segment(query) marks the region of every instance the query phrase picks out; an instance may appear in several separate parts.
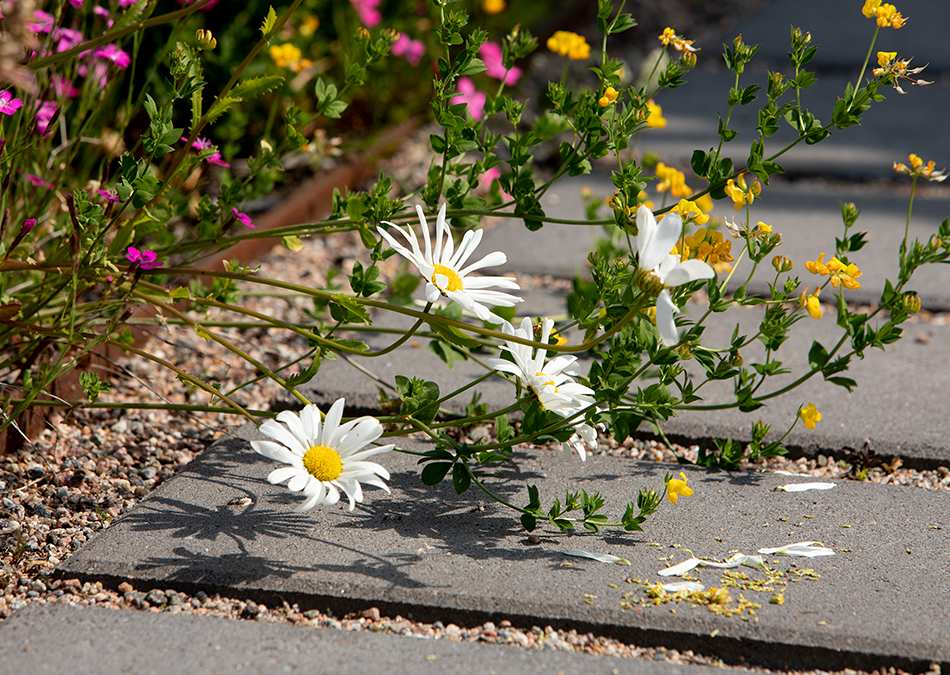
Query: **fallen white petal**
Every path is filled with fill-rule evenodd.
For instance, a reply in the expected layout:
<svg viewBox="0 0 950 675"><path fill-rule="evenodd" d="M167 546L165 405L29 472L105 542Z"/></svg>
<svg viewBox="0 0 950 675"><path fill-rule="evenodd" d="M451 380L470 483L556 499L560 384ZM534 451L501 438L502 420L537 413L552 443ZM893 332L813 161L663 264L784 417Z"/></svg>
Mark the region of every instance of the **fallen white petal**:
<svg viewBox="0 0 950 675"><path fill-rule="evenodd" d="M619 564L630 565L631 563L627 560L609 554L595 553L575 549L566 551L563 554L575 557L587 558L608 564Z"/></svg>
<svg viewBox="0 0 950 675"><path fill-rule="evenodd" d="M662 586L663 590L669 593L672 593L682 591L694 591L703 590L704 587L702 583L691 581L683 581L681 582L675 582L664 584Z"/></svg>
<svg viewBox="0 0 950 675"><path fill-rule="evenodd" d="M723 569L728 569L737 567L743 565L754 567L763 566L764 560L762 556L748 555L737 553L724 562L719 562L703 560L696 558L689 559L672 567L667 568L658 572L659 576L675 576L690 571L699 566L711 567Z"/></svg>
<svg viewBox="0 0 950 675"><path fill-rule="evenodd" d="M769 555L786 555L802 557L817 557L834 555L834 551L819 545L820 543L816 541L805 541L774 548L763 548L758 550L758 553Z"/></svg>
<svg viewBox="0 0 950 675"><path fill-rule="evenodd" d="M776 490L788 492L802 492L810 490L825 490L832 489L836 485L833 483L823 483L813 482L811 483L804 483L790 484L777 487Z"/></svg>
<svg viewBox="0 0 950 675"><path fill-rule="evenodd" d="M782 470L774 470L771 472L780 475L792 476L797 477L810 477L810 474L796 473L788 471Z"/></svg>
<svg viewBox="0 0 950 675"><path fill-rule="evenodd" d="M658 571L657 574L661 576L672 576L682 574L690 571L697 567L702 562L697 558L690 558L690 559L671 567Z"/></svg>

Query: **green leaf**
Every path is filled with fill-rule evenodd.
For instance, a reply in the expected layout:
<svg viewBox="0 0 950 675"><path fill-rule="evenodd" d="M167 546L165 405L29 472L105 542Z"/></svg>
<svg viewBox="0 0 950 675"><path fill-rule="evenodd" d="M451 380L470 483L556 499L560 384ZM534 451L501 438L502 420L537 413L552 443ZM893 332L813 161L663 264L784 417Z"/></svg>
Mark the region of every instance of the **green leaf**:
<svg viewBox="0 0 950 675"><path fill-rule="evenodd" d="M825 366L829 359L829 355L827 351L818 341L814 341L809 353L808 358L810 367L814 370L821 370Z"/></svg>
<svg viewBox="0 0 950 675"><path fill-rule="evenodd" d="M454 326L445 324L439 322L429 321L430 328L444 340L454 345L465 348L476 348L481 345L478 341L470 337Z"/></svg>
<svg viewBox="0 0 950 675"><path fill-rule="evenodd" d="M839 377L831 377L827 379L828 381L845 388L850 392L858 386L855 380L849 378Z"/></svg>
<svg viewBox="0 0 950 675"><path fill-rule="evenodd" d="M262 35L266 38L273 29L277 20L277 14L272 5L268 12L264 22L261 27Z"/></svg>
<svg viewBox="0 0 950 675"><path fill-rule="evenodd" d="M464 494L469 488L471 484L471 476L468 468L465 464L460 462L455 464L453 468L453 486L457 494Z"/></svg>
<svg viewBox="0 0 950 675"><path fill-rule="evenodd" d="M439 409L437 402L440 396L440 389L437 383L418 378L411 379L398 374L395 378L397 393L402 401L400 414L414 417L425 424L431 423L438 413Z"/></svg>
<svg viewBox="0 0 950 675"><path fill-rule="evenodd" d="M330 306L330 313L334 320L338 321L363 323L368 325L371 323L369 315L365 307L353 299L342 294L334 294Z"/></svg>
<svg viewBox="0 0 950 675"><path fill-rule="evenodd" d="M421 479L424 485L431 486L435 485L442 481L449 471L453 466L453 462L433 462L426 465L423 469L421 475Z"/></svg>
<svg viewBox="0 0 950 675"><path fill-rule="evenodd" d="M256 98L275 89L283 83L284 77L277 75L266 75L258 77L252 78L240 83L231 89L229 96L246 100Z"/></svg>
<svg viewBox="0 0 950 675"><path fill-rule="evenodd" d="M294 252L298 252L304 248L303 244L299 237L295 235L286 235L282 238L282 242L285 247Z"/></svg>
<svg viewBox="0 0 950 675"><path fill-rule="evenodd" d="M315 377L319 370L323 358L318 350L315 355L310 365L299 373L286 379L287 385L295 387L310 381Z"/></svg>
<svg viewBox="0 0 950 675"><path fill-rule="evenodd" d="M240 99L229 96L224 96L226 97L216 99L206 115L204 119L206 124L212 124L227 111L228 111L233 104L239 102Z"/></svg>
<svg viewBox="0 0 950 675"><path fill-rule="evenodd" d="M528 532L532 532L536 529L537 521L536 517L529 514L522 514L520 521L522 525Z"/></svg>

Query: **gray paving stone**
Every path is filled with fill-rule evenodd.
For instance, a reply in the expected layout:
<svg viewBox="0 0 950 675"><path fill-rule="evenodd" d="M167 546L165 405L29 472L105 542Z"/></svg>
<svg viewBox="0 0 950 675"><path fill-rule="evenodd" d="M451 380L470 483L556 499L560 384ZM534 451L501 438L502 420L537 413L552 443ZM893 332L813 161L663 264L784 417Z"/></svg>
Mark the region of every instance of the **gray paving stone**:
<svg viewBox="0 0 950 675"><path fill-rule="evenodd" d="M377 605L384 613L469 626L488 620L592 630L642 644L659 644L779 667L871 668L892 664L909 669L950 662L946 636L950 621L946 571L950 558L950 539L945 521L950 495L944 492L842 481L829 491L796 493L773 492L775 486L807 479L747 472L727 473L685 468L694 495L663 507L644 533L566 536L545 531L534 546L514 518L475 489L459 498L446 482L432 489L421 486L414 457L394 453L383 460L392 473L392 497L374 489L353 514L338 506L294 515L299 497L263 480L274 464L255 455L243 439L222 440L61 565L61 573L116 584L126 579L139 589L170 588L212 591L269 602L280 600L343 613ZM746 598L764 605L745 621L686 605L623 609L624 593L643 598L643 591L626 579L660 580L656 572L692 555L720 557L803 540L817 540L834 549L835 556L811 559L771 558L779 570L813 569L821 578L788 583L783 605L769 604L771 593L743 592ZM657 486L668 466L598 456L583 464L556 451L517 452L517 467L491 470L485 478L509 502L527 503L525 483L539 484L546 505L566 488L602 492L614 519L638 488ZM568 548L613 554L631 561L630 568L564 556ZM721 571L705 568L695 574L708 587L721 586ZM418 451L427 446L407 441L403 446ZM249 505L229 506L240 498L251 498ZM257 431L247 426L241 435L252 437ZM753 579L761 573L743 568Z"/></svg>
<svg viewBox="0 0 950 675"><path fill-rule="evenodd" d="M228 672L329 673L373 672L382 675L523 673L528 675L623 673L650 675L699 675L713 669L642 660L592 656L552 651L527 650L514 647L409 638L387 634L298 627L182 615L159 614L57 605L46 606L30 605L0 624L0 656L6 672L60 675L66 664L73 675L102 675L108 672L165 675L169 673L216 674Z"/></svg>

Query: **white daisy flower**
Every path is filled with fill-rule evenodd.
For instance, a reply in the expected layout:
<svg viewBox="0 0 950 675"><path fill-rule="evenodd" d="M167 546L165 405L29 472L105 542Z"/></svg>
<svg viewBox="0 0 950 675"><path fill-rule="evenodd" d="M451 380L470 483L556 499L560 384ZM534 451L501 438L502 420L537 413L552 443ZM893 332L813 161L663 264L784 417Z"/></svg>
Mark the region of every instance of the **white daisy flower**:
<svg viewBox="0 0 950 675"><path fill-rule="evenodd" d="M347 494L352 512L356 502L363 502L361 482L390 491L382 479L389 479L391 474L381 465L365 460L371 456L392 450L392 444L364 449L368 444L379 438L383 430L381 424L373 417L363 417L340 425L345 402L342 397L332 405L322 423L319 409L314 405L307 405L299 415L291 411L280 412L276 421L268 420L259 427L260 432L275 441L252 441L251 446L261 455L289 465L275 470L269 474L268 481L274 485L290 479L287 488L294 492L302 492L307 499L295 509L298 513L322 504L333 505L339 501L341 489Z"/></svg>
<svg viewBox="0 0 950 675"><path fill-rule="evenodd" d="M673 314L679 311L667 289L685 284L695 280L712 278L715 274L713 268L705 262L695 259L682 261L680 257L670 253L682 234L682 218L676 213L667 214L658 224L651 210L642 205L637 210L637 247L639 255L638 281L643 289L657 295L656 310L656 323L664 346L675 346L680 340Z"/></svg>
<svg viewBox="0 0 950 675"><path fill-rule="evenodd" d="M399 253L415 265L427 282L425 293L427 302L435 302L441 296L447 297L482 320L498 323L502 320L487 308L495 306L509 307L523 301L521 298L490 288L519 289L517 282L511 277L483 276L470 276L471 272L482 268L505 264L507 260L505 253L497 251L489 254L476 262L463 267L482 239L483 230L466 231L457 250L445 217L446 207L443 202L437 218L434 254L431 245L427 222L421 207L415 206L422 228L425 247L424 255L420 249L417 237L412 227L408 226L404 229L390 222L382 223L391 226L406 238L412 250L401 244L383 228L377 226L377 231Z"/></svg>
<svg viewBox="0 0 950 675"><path fill-rule="evenodd" d="M487 359L492 368L515 375L531 388L537 397L541 406L565 418L571 418L582 410L594 404L593 390L574 381L573 377L580 374L576 356L559 355L545 364L546 350L539 348L535 354L532 347L507 341L503 347L514 357L514 363L500 358ZM587 446L596 449L598 445L596 430L581 418L573 423L575 432L570 439L561 445L568 454L573 447L577 452L585 462ZM535 340L531 319L525 317L520 328L516 329L506 321L502 323L502 332L528 340ZM540 343L548 343L554 321L546 318L542 323Z"/></svg>

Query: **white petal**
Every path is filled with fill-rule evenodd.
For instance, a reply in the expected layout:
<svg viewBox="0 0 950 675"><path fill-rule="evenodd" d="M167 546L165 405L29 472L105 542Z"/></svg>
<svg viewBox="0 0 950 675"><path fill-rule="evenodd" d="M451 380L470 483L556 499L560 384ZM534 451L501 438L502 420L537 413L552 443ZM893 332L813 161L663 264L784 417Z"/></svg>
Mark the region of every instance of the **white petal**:
<svg viewBox="0 0 950 675"><path fill-rule="evenodd" d="M691 581L682 581L680 582L674 582L661 585L664 591L671 593L686 591L699 591L705 589L702 583Z"/></svg>
<svg viewBox="0 0 950 675"><path fill-rule="evenodd" d="M462 245L456 254L453 259L456 266L461 267L475 251L478 246L481 242L483 235L483 231L479 229L472 232L472 236L467 238L463 237ZM470 269L476 269L474 267Z"/></svg>
<svg viewBox="0 0 950 675"><path fill-rule="evenodd" d="M833 483L825 483L813 482L811 483L805 483L789 484L775 488L775 490L789 492L802 492L812 490L825 490L832 489L836 485Z"/></svg>
<svg viewBox="0 0 950 675"><path fill-rule="evenodd" d="M331 407L327 413L324 422L323 435L318 444L332 448L336 448L340 435L339 431L340 422L342 418L345 402L345 398L339 398Z"/></svg>
<svg viewBox="0 0 950 675"><path fill-rule="evenodd" d="M460 276L464 276L476 270L488 267L503 265L507 262L507 257L504 252L496 251L485 256L478 261L471 264L464 268L459 272Z"/></svg>
<svg viewBox="0 0 950 675"><path fill-rule="evenodd" d="M308 437L303 424L298 414L289 410L285 410L278 414L276 419L287 426L290 431L304 446L309 448L311 439Z"/></svg>
<svg viewBox="0 0 950 675"><path fill-rule="evenodd" d="M305 439L298 439L291 431L288 427L274 420L268 420L259 427L259 431L264 435L287 447L290 451L302 457L306 453L309 448L304 446Z"/></svg>
<svg viewBox="0 0 950 675"><path fill-rule="evenodd" d="M610 564L624 564L629 566L631 563L627 560L609 554L599 553L593 553L575 549L573 550L564 551L564 554L569 556L593 559L599 562Z"/></svg>
<svg viewBox="0 0 950 675"><path fill-rule="evenodd" d="M434 264L428 225L422 208L420 205L416 205L416 211L422 226L422 230L425 246L425 250L424 259L427 264ZM437 236L439 232L439 228L437 226Z"/></svg>
<svg viewBox="0 0 950 675"><path fill-rule="evenodd" d="M745 565L751 567L763 566L764 562L763 556L750 556L739 553L737 553L723 563L701 560L699 566L711 567L725 569L735 568L741 565Z"/></svg>
<svg viewBox="0 0 950 675"><path fill-rule="evenodd" d="M463 236L458 249L454 254L449 256L447 265L455 269L459 269L462 258L471 254L470 249L474 250L478 243L476 241L473 247L472 242L476 235L476 231L468 230ZM477 239L481 240L481 235L479 234ZM478 230L479 233L482 231Z"/></svg>
<svg viewBox="0 0 950 675"><path fill-rule="evenodd" d="M295 512L300 513L309 510L322 503L324 495L322 494L316 494L311 496L295 508Z"/></svg>
<svg viewBox="0 0 950 675"><path fill-rule="evenodd" d="M639 263L639 268L653 271L667 257L681 235L682 231L682 218L677 214L669 214L653 227L649 227L646 239L641 247L641 240L638 233ZM638 227L640 227L639 216L643 212L650 217L644 223L656 223L653 214L642 205L638 211Z"/></svg>
<svg viewBox="0 0 950 675"><path fill-rule="evenodd" d="M674 566L661 570L656 573L660 576L672 576L682 574L690 571L696 568L701 562L698 558L691 558Z"/></svg>
<svg viewBox="0 0 950 675"><path fill-rule="evenodd" d="M426 301L430 303L436 302L441 296L441 292L434 284L429 281L426 286L425 293Z"/></svg>
<svg viewBox="0 0 950 675"><path fill-rule="evenodd" d="M269 441L252 441L251 444L253 449L258 453L270 459L292 465L296 466L301 464L301 458L291 452L285 446Z"/></svg>
<svg viewBox="0 0 950 675"><path fill-rule="evenodd" d="M342 458L347 458L365 446L379 438L383 432L382 426L374 417L364 417L358 419L352 429L341 438L338 444L335 448Z"/></svg>
<svg viewBox="0 0 950 675"><path fill-rule="evenodd" d="M267 478L268 482L272 484L277 484L294 477L298 475L302 470L295 467L282 467L277 469L276 469L269 474ZM307 475L305 471L303 475Z"/></svg>
<svg viewBox="0 0 950 675"><path fill-rule="evenodd" d="M311 404L304 407L300 414L300 418L303 425L305 434L310 442L315 443L321 436L321 431L322 427L321 420L321 415L319 409L316 405Z"/></svg>
<svg viewBox="0 0 950 675"><path fill-rule="evenodd" d="M700 279L709 279L716 275L713 268L705 262L695 259L691 259L680 263L667 274L662 280L665 286L675 287Z"/></svg>
<svg viewBox="0 0 950 675"><path fill-rule="evenodd" d="M817 557L834 555L834 550L820 546L819 542L815 541L805 541L774 548L767 548L759 549L758 553L769 555L785 555L801 557Z"/></svg>
<svg viewBox="0 0 950 675"><path fill-rule="evenodd" d="M670 347L677 345L679 341L679 333L675 323L674 313L679 311L673 302L669 291L664 289L658 296L656 306L656 322L662 341L665 346Z"/></svg>
<svg viewBox="0 0 950 675"><path fill-rule="evenodd" d="M327 490L327 495L323 501L328 505L334 505L339 502L340 497L340 493L336 486L332 483L324 483Z"/></svg>
<svg viewBox="0 0 950 675"><path fill-rule="evenodd" d="M443 201L437 216L436 235L433 262L438 262L444 265L451 257L454 246L454 242L452 234L447 225L445 217L446 205ZM446 241L444 247L442 243L443 235L443 231L446 236Z"/></svg>
<svg viewBox="0 0 950 675"><path fill-rule="evenodd" d="M307 471L295 471L295 474L287 484L287 488L292 492L298 492L307 487L313 477Z"/></svg>

